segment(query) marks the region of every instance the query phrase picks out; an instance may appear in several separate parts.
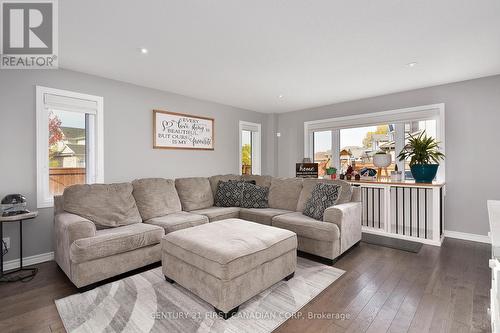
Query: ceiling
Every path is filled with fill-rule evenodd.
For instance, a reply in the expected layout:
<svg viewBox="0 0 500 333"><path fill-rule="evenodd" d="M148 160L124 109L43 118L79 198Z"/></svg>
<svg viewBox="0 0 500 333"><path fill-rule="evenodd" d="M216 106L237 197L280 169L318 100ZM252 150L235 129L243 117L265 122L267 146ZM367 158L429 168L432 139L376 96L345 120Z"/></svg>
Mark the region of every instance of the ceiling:
<svg viewBox="0 0 500 333"><path fill-rule="evenodd" d="M500 0L368 0L350 1L328 0L197 0L161 0L151 1L96 0L74 1L59 1L60 66L65 68L261 112L284 112L496 74L500 73ZM140 48L148 48L148 54L141 54ZM417 61L417 66L406 66Z"/></svg>

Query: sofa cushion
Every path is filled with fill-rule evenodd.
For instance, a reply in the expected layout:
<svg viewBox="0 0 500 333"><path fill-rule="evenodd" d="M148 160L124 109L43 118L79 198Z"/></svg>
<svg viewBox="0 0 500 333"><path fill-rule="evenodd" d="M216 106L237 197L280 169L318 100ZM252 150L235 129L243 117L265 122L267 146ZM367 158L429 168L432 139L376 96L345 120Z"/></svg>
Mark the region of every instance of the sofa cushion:
<svg viewBox="0 0 500 333"><path fill-rule="evenodd" d="M218 207L239 207L241 203L243 192L243 188L245 183L242 181L219 181L216 193L214 199L214 205Z"/></svg>
<svg viewBox="0 0 500 333"><path fill-rule="evenodd" d="M118 183L116 184L97 184L87 185L89 184L74 185L66 188L63 194L64 202L64 210L71 213L81 216L95 223L98 228L105 228L122 226L142 222L135 200L132 194L133 190L132 184L128 183Z"/></svg>
<svg viewBox="0 0 500 333"><path fill-rule="evenodd" d="M229 219L179 231L164 236L162 243L162 250L222 280L228 280L239 276L290 251L296 251L297 241L295 234L288 231L238 219Z"/></svg>
<svg viewBox="0 0 500 333"><path fill-rule="evenodd" d="M239 215L241 219L255 222L267 225L271 225L272 219L275 216L290 213L294 211L285 210L270 208L241 208Z"/></svg>
<svg viewBox="0 0 500 333"><path fill-rule="evenodd" d="M225 219L234 218L239 218L240 207L214 207L216 206L212 207L191 211L191 213L203 215L209 218L210 223L211 222Z"/></svg>
<svg viewBox="0 0 500 333"><path fill-rule="evenodd" d="M269 193L269 207L279 209L289 210L296 211L298 199L302 188L302 179L298 178L273 178L271 182Z"/></svg>
<svg viewBox="0 0 500 333"><path fill-rule="evenodd" d="M185 212L181 211L181 212L174 213L159 217L155 217L144 222L146 223L156 225L164 228L166 234L174 231L183 229L207 223L210 221L207 216Z"/></svg>
<svg viewBox="0 0 500 333"><path fill-rule="evenodd" d="M164 230L157 226L141 223L131 225L97 231L95 237L84 238L74 241L70 247L70 260L74 263L80 263L100 258L108 257L114 255L130 251L159 243L164 234Z"/></svg>
<svg viewBox="0 0 500 333"><path fill-rule="evenodd" d="M303 179L303 186L301 191L296 209L296 211L303 212L305 207L306 202L308 201L311 196L312 191L314 187L317 183L322 183L335 184L341 186L341 189L337 203L337 204L341 204L346 203L351 201L352 192L352 188L351 184L345 181L341 180L315 179Z"/></svg>
<svg viewBox="0 0 500 333"><path fill-rule="evenodd" d="M270 187L272 178L271 176L253 175L242 175L241 178L242 180L249 181L255 181L255 184L259 186L268 187Z"/></svg>
<svg viewBox="0 0 500 333"><path fill-rule="evenodd" d="M227 175L217 175L209 177L209 180L212 191L214 197L214 199L216 194L219 182L220 181L226 182L230 180L241 180L241 175L229 174Z"/></svg>
<svg viewBox="0 0 500 333"><path fill-rule="evenodd" d="M252 184L246 182L243 187L243 191L241 199L241 207L246 208L269 208L268 198L269 196L269 187L265 187Z"/></svg>
<svg viewBox="0 0 500 333"><path fill-rule="evenodd" d="M295 232L298 236L323 241L330 241L339 239L340 233L338 226L333 223L318 221L299 212L288 213L290 214L279 215L272 218L272 226L273 226L289 230Z"/></svg>
<svg viewBox="0 0 500 333"><path fill-rule="evenodd" d="M317 220L322 221L325 210L329 207L335 205L338 200L339 194L341 187L335 184L321 183L317 183L313 189L312 194L308 201L306 203L303 214Z"/></svg>
<svg viewBox="0 0 500 333"><path fill-rule="evenodd" d="M147 178L145 179L137 179L132 182L133 188L133 195L136 201L136 203L143 220L147 220L152 218L169 214L181 211L181 203L175 187L174 181L169 179L157 178Z"/></svg>
<svg viewBox="0 0 500 333"><path fill-rule="evenodd" d="M198 177L193 177L191 178L180 178L175 180L175 185L182 205L182 209L186 211L190 211L194 210L201 209L213 206L214 202L212 190L208 178Z"/></svg>

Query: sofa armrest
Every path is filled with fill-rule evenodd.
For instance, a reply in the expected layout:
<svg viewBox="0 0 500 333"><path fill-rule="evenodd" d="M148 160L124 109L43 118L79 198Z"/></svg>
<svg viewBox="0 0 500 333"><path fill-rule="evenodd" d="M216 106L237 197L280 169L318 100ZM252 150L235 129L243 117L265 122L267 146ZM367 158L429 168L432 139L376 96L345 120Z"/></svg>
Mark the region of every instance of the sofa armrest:
<svg viewBox="0 0 500 333"><path fill-rule="evenodd" d="M361 240L361 226L362 204L359 202L351 202L332 206L326 209L324 213L323 221L336 224L340 230L341 247L340 252L342 253Z"/></svg>
<svg viewBox="0 0 500 333"><path fill-rule="evenodd" d="M83 217L74 214L68 213L63 213L55 216L55 222L56 234L58 230L62 234L66 235L71 245L75 240L83 238L91 237L95 236L96 232L95 224L91 221Z"/></svg>
<svg viewBox="0 0 500 333"><path fill-rule="evenodd" d="M73 242L79 239L95 236L96 232L95 224L91 221L77 215L65 212L60 214L55 215L54 219L55 245L55 260L67 275L71 278L70 266L70 247Z"/></svg>

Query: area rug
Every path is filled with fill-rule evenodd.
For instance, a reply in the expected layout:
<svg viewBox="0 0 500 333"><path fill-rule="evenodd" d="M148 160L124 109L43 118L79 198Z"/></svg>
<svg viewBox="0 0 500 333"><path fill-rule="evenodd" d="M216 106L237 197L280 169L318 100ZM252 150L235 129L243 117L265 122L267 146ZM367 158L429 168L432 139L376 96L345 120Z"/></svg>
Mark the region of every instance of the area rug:
<svg viewBox="0 0 500 333"><path fill-rule="evenodd" d="M185 333L194 332L253 332L271 332L289 318L293 316L305 315L298 311L342 275L345 271L302 258L298 258L297 269L294 278L288 281L282 281L278 283L241 305L238 313L226 321L214 314L212 306L180 286L166 282L160 267L101 286L81 294L77 294L55 301L59 314L68 333L78 332L181 332Z"/></svg>

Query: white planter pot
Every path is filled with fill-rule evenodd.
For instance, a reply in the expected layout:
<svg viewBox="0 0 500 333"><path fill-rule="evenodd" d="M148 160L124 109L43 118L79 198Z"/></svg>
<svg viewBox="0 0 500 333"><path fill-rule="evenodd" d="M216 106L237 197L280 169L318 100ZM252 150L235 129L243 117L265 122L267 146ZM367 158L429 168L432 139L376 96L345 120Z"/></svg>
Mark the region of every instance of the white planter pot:
<svg viewBox="0 0 500 333"><path fill-rule="evenodd" d="M391 164L392 160L391 155L389 154L375 154L373 157L373 163L376 167L381 168L385 168L389 166Z"/></svg>

